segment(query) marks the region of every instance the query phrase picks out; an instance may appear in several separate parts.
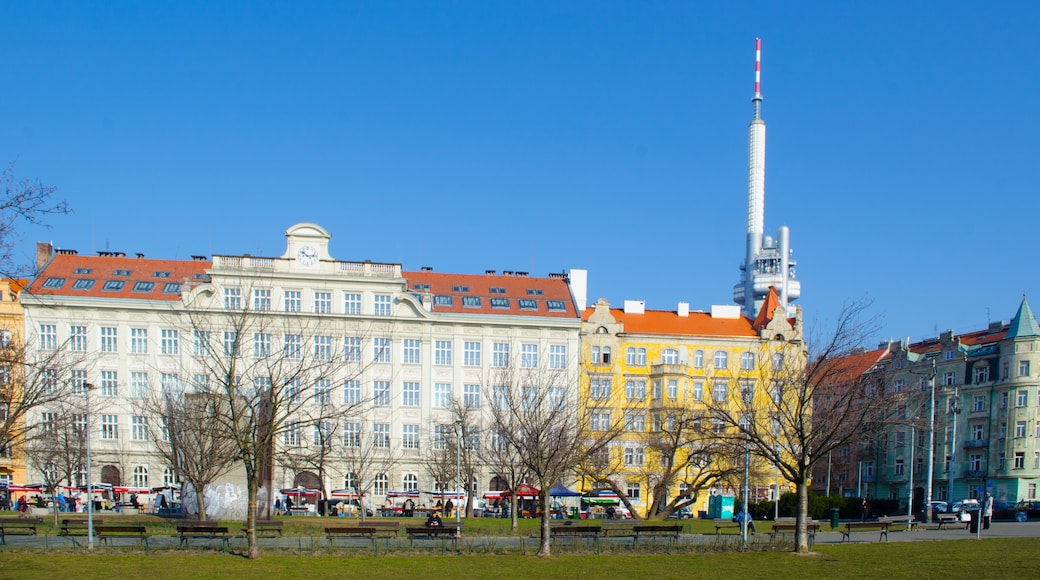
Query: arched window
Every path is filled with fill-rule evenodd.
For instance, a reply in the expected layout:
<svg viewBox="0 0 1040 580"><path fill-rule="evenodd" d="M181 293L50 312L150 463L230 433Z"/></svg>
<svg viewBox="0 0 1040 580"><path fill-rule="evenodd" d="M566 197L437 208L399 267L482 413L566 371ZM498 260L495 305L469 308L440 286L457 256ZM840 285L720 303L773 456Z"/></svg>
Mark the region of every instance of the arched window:
<svg viewBox="0 0 1040 580"><path fill-rule="evenodd" d="M172 469L168 466L164 468L163 475L163 486L174 486L176 483L176 478L174 473Z"/></svg>
<svg viewBox="0 0 1040 580"><path fill-rule="evenodd" d="M403 487L405 491L414 491L418 490L418 479L416 475L412 474L405 474L403 481Z"/></svg>
<svg viewBox="0 0 1040 580"><path fill-rule="evenodd" d="M358 490L358 479L356 475L357 474L349 473L344 475L344 479L343 488L356 491Z"/></svg>
<svg viewBox="0 0 1040 580"><path fill-rule="evenodd" d="M678 350L674 349L664 349L662 352L662 364L678 364Z"/></svg>
<svg viewBox="0 0 1040 580"><path fill-rule="evenodd" d="M133 471L133 481L135 487L149 487L148 474L148 469L144 466L136 466Z"/></svg>
<svg viewBox="0 0 1040 580"><path fill-rule="evenodd" d="M373 494L377 496L386 496L388 489L388 485L389 479L387 475L381 473L376 476L374 481Z"/></svg>
<svg viewBox="0 0 1040 580"><path fill-rule="evenodd" d="M716 351L714 358L714 365L716 369L724 369L728 368L728 353L725 351Z"/></svg>

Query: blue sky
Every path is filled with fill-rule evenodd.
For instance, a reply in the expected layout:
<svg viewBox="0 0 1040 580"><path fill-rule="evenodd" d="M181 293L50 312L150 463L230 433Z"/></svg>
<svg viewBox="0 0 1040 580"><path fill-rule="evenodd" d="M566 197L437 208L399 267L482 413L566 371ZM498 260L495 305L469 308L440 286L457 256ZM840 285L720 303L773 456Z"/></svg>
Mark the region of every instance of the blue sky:
<svg viewBox="0 0 1040 580"><path fill-rule="evenodd" d="M699 310L730 302L744 251L747 125L752 113L754 38L763 38L763 117L767 122L766 232L790 225L807 321L832 322L845 300L870 299L885 322L878 338L925 338L947 328L968 332L1013 315L1023 294L1038 288L1034 228L1038 121L1032 102L1040 91L1035 43L1040 4L1033 2L289 2L0 2L0 116L0 163L17 162L16 174L56 185L76 213L52 220L51 230L26 229L23 256L28 262L37 239L85 252L106 249L183 259L193 254L281 255L286 227L303 220L319 223L332 233L331 251L337 259L385 261L449 272L523 270L539 275L575 268L589 269L589 299L644 299L649 308L672 309L682 300Z"/></svg>

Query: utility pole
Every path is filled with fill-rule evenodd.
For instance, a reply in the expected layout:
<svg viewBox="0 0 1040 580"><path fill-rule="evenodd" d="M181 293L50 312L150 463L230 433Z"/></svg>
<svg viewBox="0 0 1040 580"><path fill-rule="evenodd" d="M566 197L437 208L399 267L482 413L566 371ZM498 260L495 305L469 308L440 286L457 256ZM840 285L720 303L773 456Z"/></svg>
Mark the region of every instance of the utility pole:
<svg viewBox="0 0 1040 580"><path fill-rule="evenodd" d="M929 422L928 457L925 497L925 523L931 523L931 507L933 498L932 493L934 473L935 423L935 391L936 365L933 357L930 379Z"/></svg>
<svg viewBox="0 0 1040 580"><path fill-rule="evenodd" d="M85 391L86 402L85 413L86 427L85 431L86 449L86 472L87 494L87 513L88 535L88 549L92 550L94 546L93 505L93 487L91 475L91 455L90 434L91 430L90 419L90 391L95 387L89 383L83 383L83 387Z"/></svg>

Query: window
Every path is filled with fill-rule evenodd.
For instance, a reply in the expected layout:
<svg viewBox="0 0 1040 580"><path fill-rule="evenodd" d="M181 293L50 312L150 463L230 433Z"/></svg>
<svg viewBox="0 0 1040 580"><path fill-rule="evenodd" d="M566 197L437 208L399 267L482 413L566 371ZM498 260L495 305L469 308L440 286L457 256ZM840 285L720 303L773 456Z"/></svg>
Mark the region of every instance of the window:
<svg viewBox="0 0 1040 580"><path fill-rule="evenodd" d="M1030 361L1026 360L1020 360L1018 367L1018 377L1028 377L1030 374Z"/></svg>
<svg viewBox="0 0 1040 580"><path fill-rule="evenodd" d="M506 368L509 364L509 343L493 343L493 350L492 367L499 368Z"/></svg>
<svg viewBox="0 0 1040 580"><path fill-rule="evenodd" d="M1006 452L1002 451L998 453L997 470L1001 470L1005 469L1005 464Z"/></svg>
<svg viewBox="0 0 1040 580"><path fill-rule="evenodd" d="M117 329L114 327L99 327L101 352L106 352L113 353L117 352Z"/></svg>
<svg viewBox="0 0 1040 580"><path fill-rule="evenodd" d="M1027 487L1027 499L1031 500L1036 499L1037 484L1033 483L1029 483Z"/></svg>
<svg viewBox="0 0 1040 580"><path fill-rule="evenodd" d="M404 339L403 342L402 362L405 364L421 364L421 340L417 339Z"/></svg>
<svg viewBox="0 0 1040 580"><path fill-rule="evenodd" d="M378 294L373 296L373 316L382 316L386 317L391 316L391 295Z"/></svg>
<svg viewBox="0 0 1040 580"><path fill-rule="evenodd" d="M699 349L694 351L694 368L700 369L704 367L704 351Z"/></svg>
<svg viewBox="0 0 1040 580"><path fill-rule="evenodd" d="M160 332L160 352L164 355L175 355L179 354L179 334L177 330L171 329L162 329Z"/></svg>
<svg viewBox="0 0 1040 580"><path fill-rule="evenodd" d="M626 398L632 400L640 400L646 397L646 381L628 380L626 383Z"/></svg>
<svg viewBox="0 0 1040 580"><path fill-rule="evenodd" d="M678 350L670 348L662 350L661 357L662 364L669 364L671 365L678 364Z"/></svg>
<svg viewBox="0 0 1040 580"><path fill-rule="evenodd" d="M1014 454L1014 462L1013 469L1024 469L1025 461L1025 451L1016 451Z"/></svg>
<svg viewBox="0 0 1040 580"><path fill-rule="evenodd" d="M441 366L450 366L452 363L452 342L437 340L434 346L434 364Z"/></svg>
<svg viewBox="0 0 1040 580"><path fill-rule="evenodd" d="M906 431L899 431L895 433L896 444L895 442L897 448L905 447L906 441Z"/></svg>
<svg viewBox="0 0 1040 580"><path fill-rule="evenodd" d="M470 367L478 367L481 363L481 344L478 342L464 342L464 356L463 365Z"/></svg>
<svg viewBox="0 0 1040 580"><path fill-rule="evenodd" d="M670 379L668 382L668 398L673 400L677 398L678 390L678 381L675 379Z"/></svg>
<svg viewBox="0 0 1040 580"><path fill-rule="evenodd" d="M390 381L373 381L373 405L378 406L390 406Z"/></svg>
<svg viewBox="0 0 1040 580"><path fill-rule="evenodd" d="M164 486L175 486L177 483L174 472L169 466L163 468L163 477L162 482Z"/></svg>
<svg viewBox="0 0 1040 580"><path fill-rule="evenodd" d="M653 380L652 393L652 397L655 399L660 399L663 393L662 390L662 384L660 379Z"/></svg>
<svg viewBox="0 0 1040 580"><path fill-rule="evenodd" d="M1006 438L1007 430L1007 423L1005 422L1001 422L999 428L999 438L1003 439Z"/></svg>
<svg viewBox="0 0 1040 580"><path fill-rule="evenodd" d="M147 398L149 395L149 391L148 376L147 372L131 372L130 391L130 396L133 398Z"/></svg>
<svg viewBox="0 0 1040 580"><path fill-rule="evenodd" d="M444 306L449 307L453 306L453 300L452 296L446 295L435 295L434 298L434 306Z"/></svg>
<svg viewBox="0 0 1040 580"><path fill-rule="evenodd" d="M419 437L419 425L402 425L402 448L407 449L417 450L420 448Z"/></svg>
<svg viewBox="0 0 1040 580"><path fill-rule="evenodd" d="M716 351L714 358L714 365L716 369L724 369L728 368L728 353L724 351Z"/></svg>
<svg viewBox="0 0 1040 580"><path fill-rule="evenodd" d="M537 368L538 364L538 359L537 344L521 344L521 367L530 369Z"/></svg>
<svg viewBox="0 0 1040 580"><path fill-rule="evenodd" d="M971 425L971 441L982 441L984 437L984 426L980 424L975 425Z"/></svg>
<svg viewBox="0 0 1040 580"><path fill-rule="evenodd" d="M102 288L103 291L110 291L114 292L119 291L125 286L125 282L120 280L107 280L104 284Z"/></svg>
<svg viewBox="0 0 1040 580"><path fill-rule="evenodd" d="M558 410L562 409L566 401L566 391L564 387L555 386L549 388L549 405L551 410Z"/></svg>
<svg viewBox="0 0 1040 580"><path fill-rule="evenodd" d="M602 364L606 365L611 363L611 347L603 346L605 347L593 346L591 349L591 364Z"/></svg>
<svg viewBox="0 0 1040 580"><path fill-rule="evenodd" d="M492 297L490 300L490 304L492 309L510 309L510 302L508 298L496 297Z"/></svg>
<svg viewBox="0 0 1040 580"><path fill-rule="evenodd" d="M374 495L379 496L385 496L388 490L389 480L387 474L379 474L375 477L373 491Z"/></svg>
<svg viewBox="0 0 1040 580"><path fill-rule="evenodd" d="M608 431L611 426L611 415L609 411L603 411L601 412L594 412L590 413L590 431Z"/></svg>
<svg viewBox="0 0 1040 580"><path fill-rule="evenodd" d="M302 355L302 335L284 335L284 357L291 359L300 359Z"/></svg>
<svg viewBox="0 0 1040 580"><path fill-rule="evenodd" d="M898 393L904 391L905 381L902 379L896 379L893 384L893 391Z"/></svg>
<svg viewBox="0 0 1040 580"><path fill-rule="evenodd" d="M263 359L272 355L272 335L269 333L254 333L253 337L254 351L254 357L257 359Z"/></svg>
<svg viewBox="0 0 1040 580"><path fill-rule="evenodd" d="M301 312L301 292L297 290L286 290L284 293L284 310L287 312Z"/></svg>
<svg viewBox="0 0 1040 580"><path fill-rule="evenodd" d="M313 348L315 360L327 361L332 359L332 336L315 336Z"/></svg>
<svg viewBox="0 0 1040 580"><path fill-rule="evenodd" d="M904 475L904 461L901 457L895 460L894 469L894 475L899 476Z"/></svg>
<svg viewBox="0 0 1040 580"><path fill-rule="evenodd" d="M163 392L168 393L174 393L182 391L177 374L169 373L161 373L160 381Z"/></svg>
<svg viewBox="0 0 1040 580"><path fill-rule="evenodd" d="M118 440L118 415L113 415L105 414L101 416L101 439L106 440Z"/></svg>
<svg viewBox="0 0 1040 580"><path fill-rule="evenodd" d="M150 292L154 289L155 283L150 281L138 281L133 285L132 291L141 293L146 292Z"/></svg>
<svg viewBox="0 0 1040 580"><path fill-rule="evenodd" d="M955 384L955 380L956 374L954 371L947 371L943 373L942 384L944 386L951 386Z"/></svg>
<svg viewBox="0 0 1040 580"><path fill-rule="evenodd" d="M445 409L450 407L451 395L451 384L438 383L434 385L433 404L434 408L443 408Z"/></svg>
<svg viewBox="0 0 1040 580"><path fill-rule="evenodd" d="M626 350L626 364L634 366L645 366L647 359L647 351L645 347L628 347Z"/></svg>
<svg viewBox="0 0 1040 580"><path fill-rule="evenodd" d="M201 331L195 330L193 333L193 352L194 356L204 356L208 354L209 350L210 331Z"/></svg>
<svg viewBox="0 0 1040 580"><path fill-rule="evenodd" d="M224 308L228 310L238 310L242 309L242 290L239 288L224 288Z"/></svg>
<svg viewBox="0 0 1040 580"><path fill-rule="evenodd" d="M118 388L117 371L100 371L100 394L104 397L116 397L118 394Z"/></svg>
<svg viewBox="0 0 1040 580"><path fill-rule="evenodd" d="M407 407L418 407L420 402L420 384L417 382L403 382L402 401L402 406Z"/></svg>
<svg viewBox="0 0 1040 580"><path fill-rule="evenodd" d="M530 299L518 299L519 310L537 310L538 308L536 300Z"/></svg>
<svg viewBox="0 0 1040 580"><path fill-rule="evenodd" d="M986 410L985 401L985 395L977 394L973 396L973 406L972 408L973 412L980 412Z"/></svg>
<svg viewBox="0 0 1040 580"><path fill-rule="evenodd" d="M344 482L343 486L345 489L358 490L358 479L357 474L352 473L344 474Z"/></svg>
<svg viewBox="0 0 1040 580"><path fill-rule="evenodd" d="M70 374L70 387L73 394L82 395L85 391L85 386L87 382L87 371L85 370L73 369Z"/></svg>
<svg viewBox="0 0 1040 580"><path fill-rule="evenodd" d="M629 467L642 466L644 463L644 450L640 447L625 447L623 454L625 466Z"/></svg>
<svg viewBox="0 0 1040 580"><path fill-rule="evenodd" d="M361 384L359 380L346 380L344 383L344 404L349 405L358 405L361 401Z"/></svg>
<svg viewBox="0 0 1040 580"><path fill-rule="evenodd" d="M639 483L635 482L629 482L626 487L626 493L627 497L631 500L639 500L640 498L641 487Z"/></svg>
<svg viewBox="0 0 1040 580"><path fill-rule="evenodd" d="M509 387L505 385L493 385L492 404L493 408L500 410L504 410L507 408L509 399Z"/></svg>
<svg viewBox="0 0 1040 580"><path fill-rule="evenodd" d="M361 424L356 422L345 422L343 425L343 443L345 447L360 447L361 429Z"/></svg>
<svg viewBox="0 0 1040 580"><path fill-rule="evenodd" d="M360 362L361 360L362 341L360 337L344 337L344 362Z"/></svg>
<svg viewBox="0 0 1040 580"><path fill-rule="evenodd" d="M693 399L698 402L703 401L704 389L704 384L701 382L694 382L693 387Z"/></svg>
<svg viewBox="0 0 1040 580"><path fill-rule="evenodd" d="M344 313L350 315L357 315L361 314L361 309L362 299L360 293L344 293Z"/></svg>
<svg viewBox="0 0 1040 580"><path fill-rule="evenodd" d="M66 280L65 278L51 277L44 282L42 288L55 289L61 288L64 284Z"/></svg>
<svg viewBox="0 0 1040 580"><path fill-rule="evenodd" d="M164 284L162 292L165 294L176 294L180 293L180 283L172 282Z"/></svg>
<svg viewBox="0 0 1040 580"><path fill-rule="evenodd" d="M149 487L148 470L146 466L136 466L133 471L133 481L135 487Z"/></svg>
<svg viewBox="0 0 1040 580"><path fill-rule="evenodd" d="M87 352L87 326L70 326L69 329L70 338L69 343L69 350L75 352Z"/></svg>
<svg viewBox="0 0 1040 580"><path fill-rule="evenodd" d="M314 312L320 314L328 314L332 312L332 292L314 292Z"/></svg>
<svg viewBox="0 0 1040 580"><path fill-rule="evenodd" d="M772 356L772 370L776 372L783 370L784 362L784 355L781 353L774 353Z"/></svg>
<svg viewBox="0 0 1040 580"><path fill-rule="evenodd" d="M412 474L406 474L403 479L403 485L404 491L418 491L418 479L416 475Z"/></svg>
<svg viewBox="0 0 1040 580"><path fill-rule="evenodd" d="M455 437L452 425L436 425L434 428L434 436L433 447L437 450L445 450L448 446L448 441L453 440Z"/></svg>
<svg viewBox="0 0 1040 580"><path fill-rule="evenodd" d="M969 465L971 471L979 471L982 469L983 457L981 454L972 454L969 458Z"/></svg>
<svg viewBox="0 0 1040 580"><path fill-rule="evenodd" d="M594 378L590 380L590 398L595 399L608 399L611 397L612 385L612 379L606 378Z"/></svg>
<svg viewBox="0 0 1040 580"><path fill-rule="evenodd" d="M314 402L319 405L326 405L331 404L331 380L327 379L318 379L315 385L314 397Z"/></svg>
<svg viewBox="0 0 1040 580"><path fill-rule="evenodd" d="M223 351L225 356L236 357L240 355L240 346L237 339L237 333L232 331L224 331Z"/></svg>
<svg viewBox="0 0 1040 580"><path fill-rule="evenodd" d="M716 402L722 402L726 400L727 396L727 383L723 381L718 381L714 383L713 393L713 397Z"/></svg>
<svg viewBox="0 0 1040 580"><path fill-rule="evenodd" d="M546 300L546 306L548 311L553 312L562 312L566 310L565 302L560 300Z"/></svg>
<svg viewBox="0 0 1040 580"><path fill-rule="evenodd" d="M483 305L480 297L470 296L462 296L462 306L465 308L479 308Z"/></svg>
<svg viewBox="0 0 1040 580"><path fill-rule="evenodd" d="M1023 389L1018 391L1017 396L1017 407L1026 407L1028 404L1028 390Z"/></svg>
<svg viewBox="0 0 1040 580"><path fill-rule="evenodd" d="M270 311L272 308L272 293L270 289L253 289L253 309L257 311Z"/></svg>
<svg viewBox="0 0 1040 580"><path fill-rule="evenodd" d="M755 366L755 354L751 352L742 352L741 355L741 370L745 371L749 371L754 370Z"/></svg>
<svg viewBox="0 0 1040 580"><path fill-rule="evenodd" d="M143 328L130 328L130 349L132 354L147 354L147 329Z"/></svg>
<svg viewBox="0 0 1040 580"><path fill-rule="evenodd" d="M976 366L974 369L974 382L977 384L987 382L989 381L989 366Z"/></svg>
<svg viewBox="0 0 1040 580"><path fill-rule="evenodd" d="M646 430L645 419L645 414L638 410L631 410L625 413L626 430L632 432L643 432Z"/></svg>
<svg viewBox="0 0 1040 580"><path fill-rule="evenodd" d="M283 441L286 446L300 446L302 442L301 425L299 421L285 421L285 429L283 433Z"/></svg>
<svg viewBox="0 0 1040 580"><path fill-rule="evenodd" d="M39 342L41 350L55 350L57 347L57 334L56 325L52 324L39 324Z"/></svg>
<svg viewBox="0 0 1040 580"><path fill-rule="evenodd" d="M312 444L317 447L325 447L330 446L331 442L332 430L331 424L327 421L319 421L313 425L313 437Z"/></svg>
<svg viewBox="0 0 1040 580"><path fill-rule="evenodd" d="M148 441L148 421L146 416L131 416L131 427L132 429L131 433L133 441Z"/></svg>
<svg viewBox="0 0 1040 580"><path fill-rule="evenodd" d="M377 423L373 427L373 443L376 448L390 448L390 425Z"/></svg>
<svg viewBox="0 0 1040 580"><path fill-rule="evenodd" d="M1002 409L1008 408L1009 393L1007 392L1003 392L1002 394L1001 392L1000 407Z"/></svg>
<svg viewBox="0 0 1040 580"><path fill-rule="evenodd" d="M469 384L464 385L463 402L464 407L468 409L475 409L480 407L480 386L477 384Z"/></svg>

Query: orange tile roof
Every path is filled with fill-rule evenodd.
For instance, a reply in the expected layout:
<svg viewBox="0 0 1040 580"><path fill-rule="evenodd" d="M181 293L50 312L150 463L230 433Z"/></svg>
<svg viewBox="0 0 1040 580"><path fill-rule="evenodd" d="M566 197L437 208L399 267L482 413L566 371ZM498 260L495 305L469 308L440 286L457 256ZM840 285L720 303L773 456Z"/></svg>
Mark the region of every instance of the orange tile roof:
<svg viewBox="0 0 1040 580"><path fill-rule="evenodd" d="M829 358L819 362L821 366L817 366L811 371L811 375L819 377L824 386L840 386L863 376L876 364L890 355L888 347L874 350L854 353L838 358Z"/></svg>
<svg viewBox="0 0 1040 580"><path fill-rule="evenodd" d="M168 283L182 283L186 280L208 279L206 272L213 263L209 261L183 260L165 260L108 256L88 256L57 254L46 265L27 290L30 295L43 296L80 296L87 297L180 301L180 292L163 292ZM103 289L108 281L124 281L121 288L114 290ZM94 280L92 285L78 289L74 287L77 280ZM141 291L146 284L138 285L138 282L154 284L147 290ZM53 279L64 279L62 284L47 283ZM156 273L164 273L169 275L156 277Z"/></svg>
<svg viewBox="0 0 1040 580"><path fill-rule="evenodd" d="M610 313L615 319L624 324L624 332L630 333L689 336L751 337L758 337L758 333L753 329L750 319L743 316L734 319L714 318L708 313L691 311L687 317L681 317L674 311L646 310L644 314L626 314L623 309L610 309ZM595 311L594 306L583 311L583 320L587 320Z"/></svg>
<svg viewBox="0 0 1040 580"><path fill-rule="evenodd" d="M567 280L563 278L541 278L524 276L457 274L422 271L418 272L402 272L402 276L407 280L408 291L418 293L430 292L434 297L433 312L470 314L513 315L564 318L579 318ZM535 309L525 309L520 307L521 300L531 300ZM492 300L505 299L500 306L492 307ZM548 310L550 302L563 310ZM463 305L466 297L470 297L469 304ZM450 305L445 297L451 297Z"/></svg>

